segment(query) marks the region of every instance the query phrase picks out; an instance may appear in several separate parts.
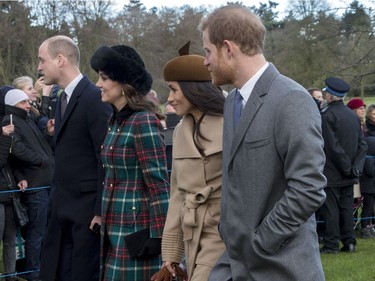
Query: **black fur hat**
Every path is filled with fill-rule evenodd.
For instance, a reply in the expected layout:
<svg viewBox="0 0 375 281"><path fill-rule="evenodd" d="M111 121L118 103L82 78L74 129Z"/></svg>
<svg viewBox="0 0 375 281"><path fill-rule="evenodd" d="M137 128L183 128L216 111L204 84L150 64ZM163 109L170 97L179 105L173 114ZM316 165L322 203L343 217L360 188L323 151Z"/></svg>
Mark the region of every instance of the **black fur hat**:
<svg viewBox="0 0 375 281"><path fill-rule="evenodd" d="M117 81L123 84L129 84L145 96L150 91L153 81L151 75L147 72L143 61L137 52L131 47L124 45L117 45L112 47L104 46L97 49L90 60L91 66L96 72L103 71L112 80Z"/></svg>

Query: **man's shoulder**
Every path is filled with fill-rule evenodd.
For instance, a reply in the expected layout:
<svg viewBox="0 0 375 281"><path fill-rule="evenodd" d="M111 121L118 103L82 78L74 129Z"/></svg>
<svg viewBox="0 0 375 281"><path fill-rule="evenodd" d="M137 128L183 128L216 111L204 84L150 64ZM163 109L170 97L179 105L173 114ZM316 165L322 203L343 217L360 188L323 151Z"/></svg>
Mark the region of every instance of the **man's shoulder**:
<svg viewBox="0 0 375 281"><path fill-rule="evenodd" d="M74 90L75 93L76 91L87 98L96 98L100 95L100 91L98 87L91 81L89 79L87 76L83 76L82 78L76 86Z"/></svg>
<svg viewBox="0 0 375 281"><path fill-rule="evenodd" d="M89 80L88 81L85 86L82 90L82 91L84 95L88 95L88 98L92 97L96 97L96 96L100 95L100 91L98 87ZM95 95L90 95L90 94L94 94Z"/></svg>
<svg viewBox="0 0 375 281"><path fill-rule="evenodd" d="M278 84L278 88L282 90L283 88L287 91L289 92L292 91L297 91L306 92L308 93L306 89L300 84L296 81L291 78L281 74L275 78L275 82L277 82L284 85L284 87L282 87L279 85Z"/></svg>

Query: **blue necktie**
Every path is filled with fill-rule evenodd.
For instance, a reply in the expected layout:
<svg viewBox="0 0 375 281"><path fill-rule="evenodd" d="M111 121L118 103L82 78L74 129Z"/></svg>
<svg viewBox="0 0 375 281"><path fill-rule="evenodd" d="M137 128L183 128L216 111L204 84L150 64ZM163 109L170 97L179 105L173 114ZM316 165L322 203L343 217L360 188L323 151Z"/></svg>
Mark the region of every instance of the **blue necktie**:
<svg viewBox="0 0 375 281"><path fill-rule="evenodd" d="M242 109L243 107L242 102L243 98L239 90L237 90L235 94L234 101L234 106L233 117L234 123L234 127L235 129L240 118Z"/></svg>

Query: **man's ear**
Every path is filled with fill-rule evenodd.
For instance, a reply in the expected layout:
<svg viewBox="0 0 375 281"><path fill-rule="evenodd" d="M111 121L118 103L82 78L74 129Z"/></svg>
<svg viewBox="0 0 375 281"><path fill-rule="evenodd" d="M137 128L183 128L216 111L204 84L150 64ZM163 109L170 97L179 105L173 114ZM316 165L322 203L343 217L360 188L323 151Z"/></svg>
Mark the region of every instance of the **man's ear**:
<svg viewBox="0 0 375 281"><path fill-rule="evenodd" d="M238 48L236 44L232 41L228 40L224 40L223 49L224 54L228 56L228 58L234 57L233 56L235 52Z"/></svg>
<svg viewBox="0 0 375 281"><path fill-rule="evenodd" d="M59 67L63 66L65 63L66 57L61 54L58 54L56 58L57 59L57 63Z"/></svg>

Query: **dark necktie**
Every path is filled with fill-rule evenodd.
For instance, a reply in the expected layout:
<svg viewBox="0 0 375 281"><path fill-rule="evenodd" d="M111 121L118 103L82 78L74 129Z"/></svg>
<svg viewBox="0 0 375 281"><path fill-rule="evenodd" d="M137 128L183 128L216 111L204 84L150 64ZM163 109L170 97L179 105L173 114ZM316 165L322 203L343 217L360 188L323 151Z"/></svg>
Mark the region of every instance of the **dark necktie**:
<svg viewBox="0 0 375 281"><path fill-rule="evenodd" d="M239 90L237 90L235 94L234 101L234 106L233 117L234 123L234 127L235 129L240 118L243 105L242 104L243 97L242 96Z"/></svg>
<svg viewBox="0 0 375 281"><path fill-rule="evenodd" d="M67 106L67 95L65 91L62 91L61 94L60 98L61 102L61 118L62 120Z"/></svg>

